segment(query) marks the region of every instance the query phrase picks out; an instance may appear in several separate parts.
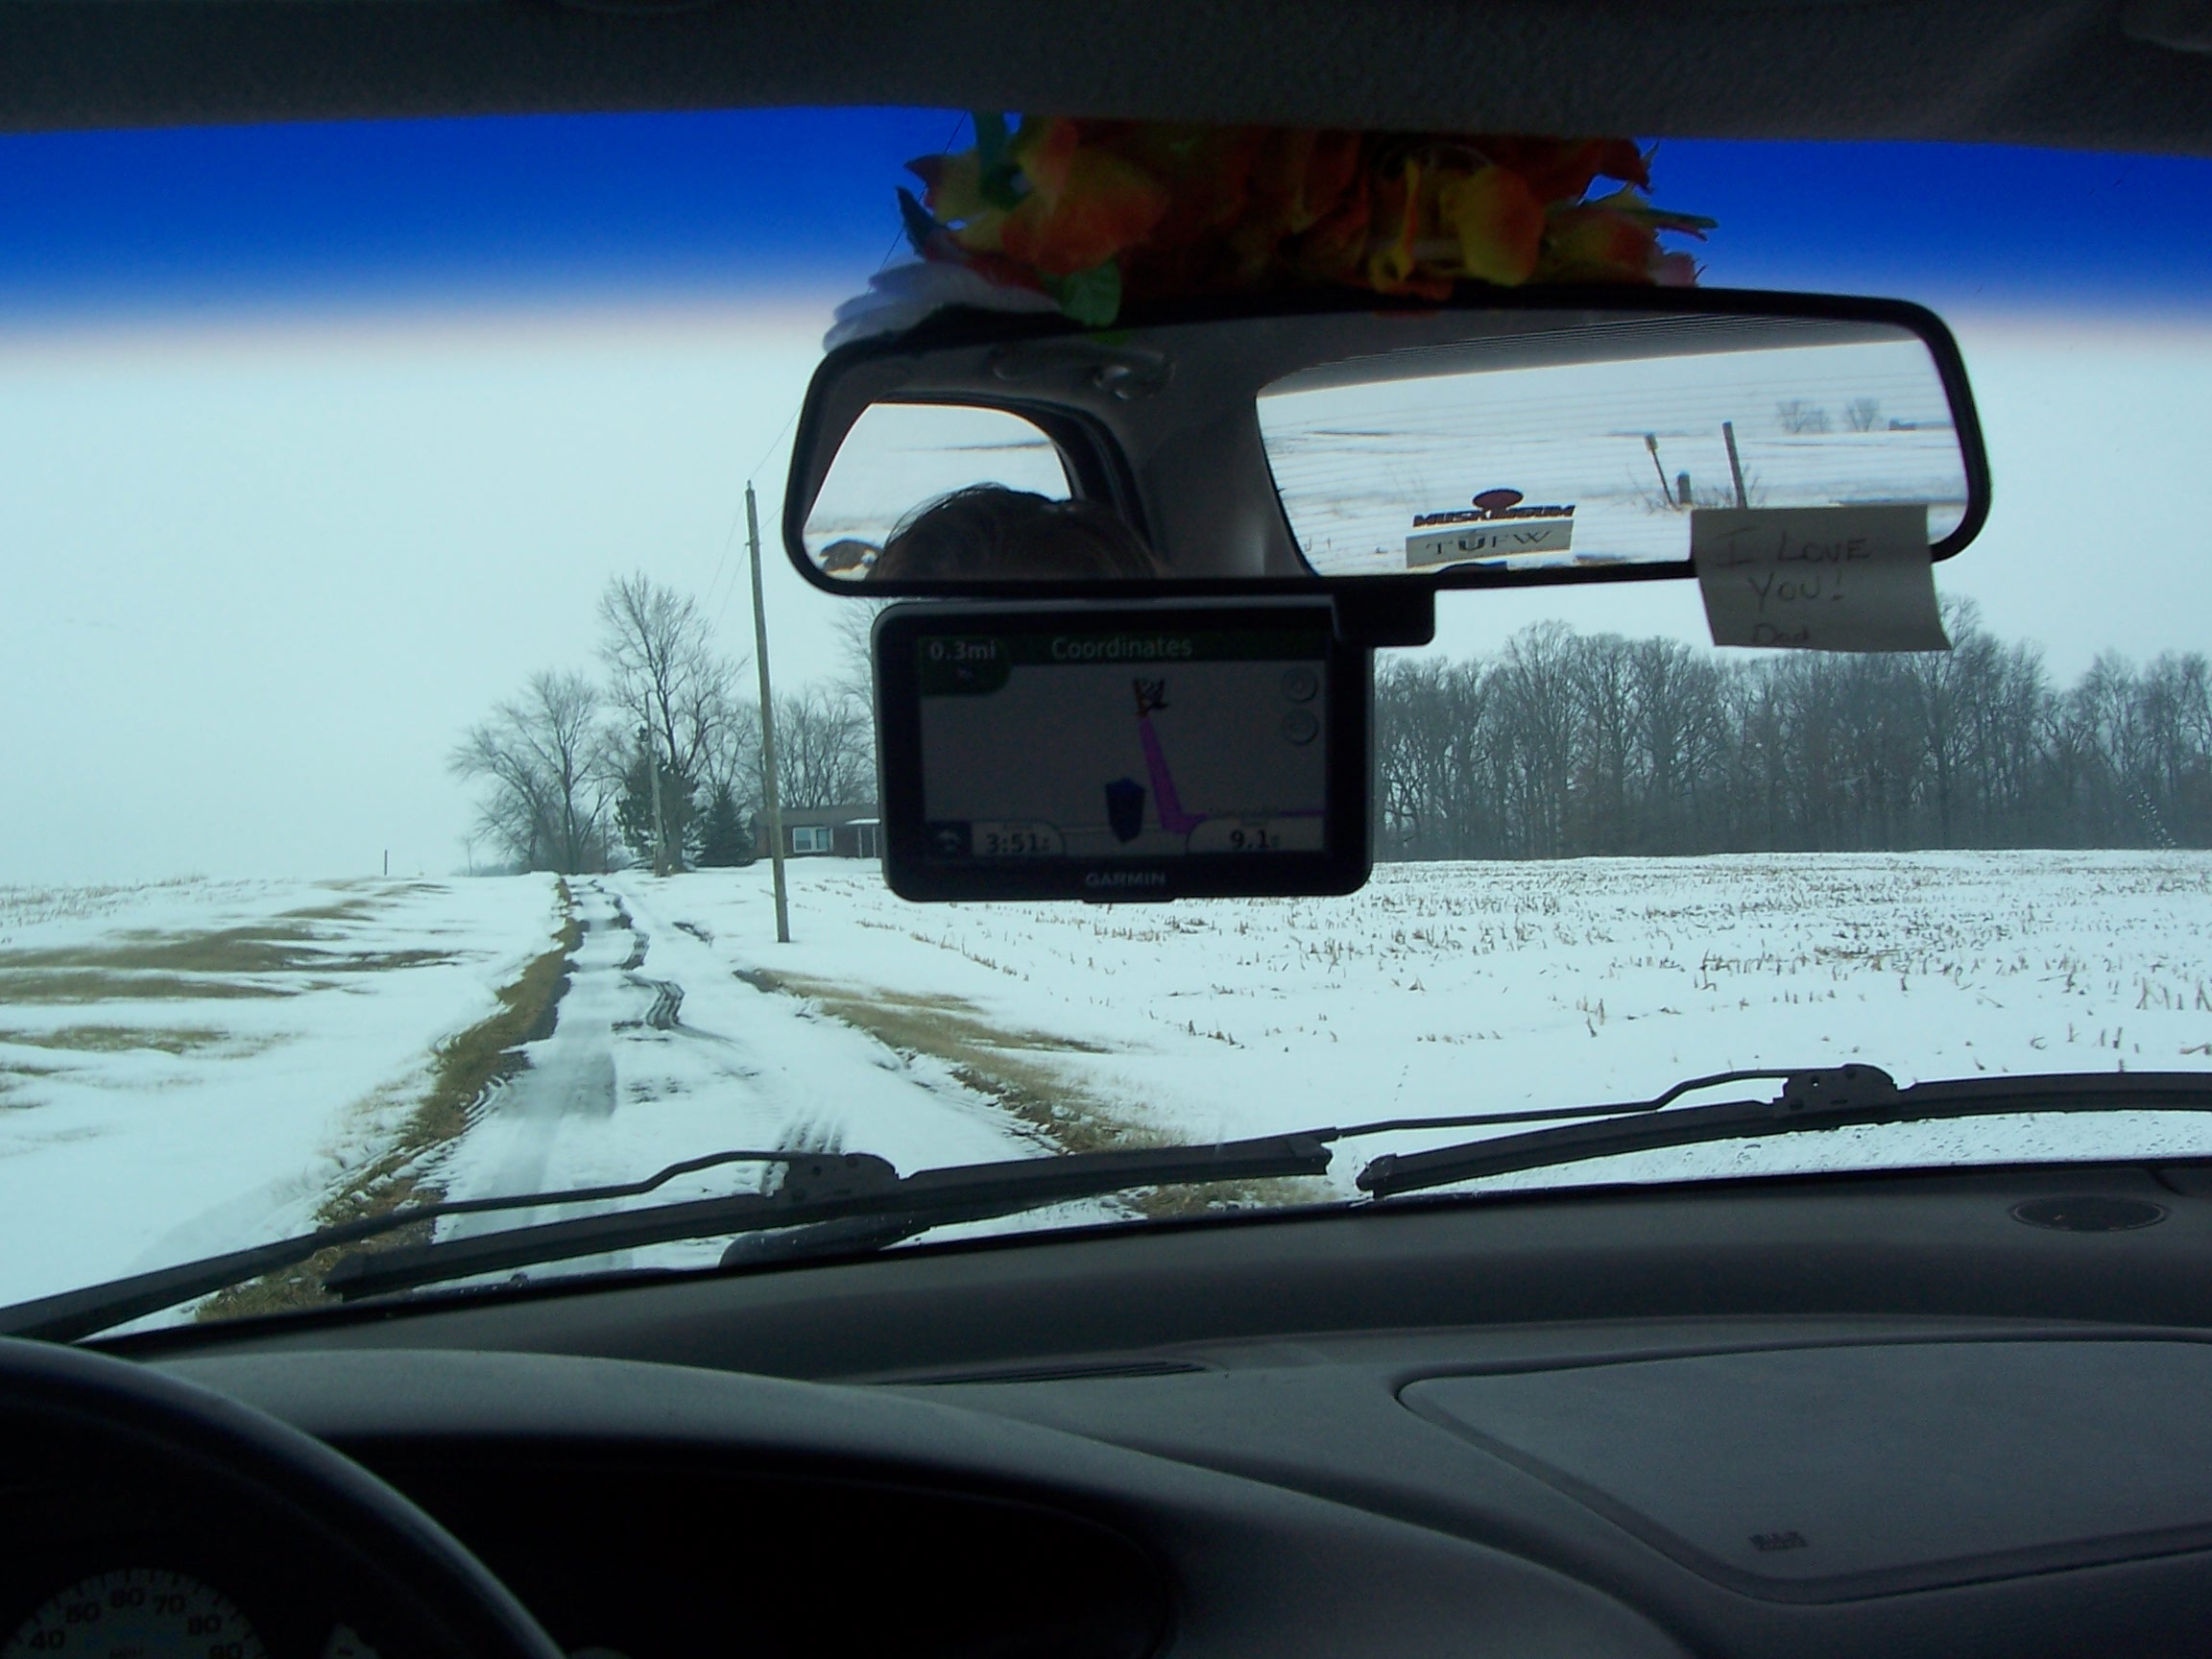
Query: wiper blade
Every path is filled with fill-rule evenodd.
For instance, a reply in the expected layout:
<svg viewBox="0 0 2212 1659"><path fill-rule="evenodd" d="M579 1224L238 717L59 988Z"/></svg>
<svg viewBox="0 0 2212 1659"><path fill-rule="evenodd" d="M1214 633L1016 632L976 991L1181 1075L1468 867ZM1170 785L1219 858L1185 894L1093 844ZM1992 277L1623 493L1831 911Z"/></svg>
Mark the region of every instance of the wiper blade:
<svg viewBox="0 0 2212 1659"><path fill-rule="evenodd" d="M781 1164L787 1172L777 1190L667 1204L341 1258L323 1278L323 1286L349 1299L507 1268L679 1239L794 1228L789 1244L769 1240L752 1258L735 1251L731 1261L794 1259L838 1242L839 1233L816 1233L811 1225L865 1217L847 1242L853 1248L878 1247L952 1221L988 1218L1054 1202L1154 1186L1191 1185L1327 1172L1330 1149L1312 1135L1288 1135L1198 1146L1119 1150L924 1170L902 1179L886 1161L866 1153L830 1154L785 1150L731 1150L680 1161L636 1182L419 1205L241 1250L0 1308L0 1335L68 1341L309 1261L326 1250L451 1216L642 1196L682 1175L734 1163Z"/></svg>
<svg viewBox="0 0 2212 1659"><path fill-rule="evenodd" d="M540 1208L643 1195L685 1174L736 1163L799 1165L822 1156L803 1151L733 1149L676 1162L637 1182L410 1206L263 1244L0 1308L0 1335L64 1342L308 1261L325 1250L402 1230L446 1216Z"/></svg>
<svg viewBox="0 0 2212 1659"><path fill-rule="evenodd" d="M2033 1112L2143 1109L2212 1110L2212 1073L2069 1073L1932 1081L1902 1090L1879 1068L1852 1065L1826 1070L1733 1071L1685 1080L1649 1100L1376 1121L1209 1145L1107 1151L929 1169L905 1177L874 1155L733 1149L674 1163L637 1182L420 1205L238 1251L0 1308L0 1334L68 1341L310 1260L326 1250L454 1215L543 1208L644 1195L681 1175L737 1162L783 1165L787 1176L776 1191L665 1204L341 1258L324 1278L324 1286L350 1299L522 1266L680 1239L739 1235L723 1258L728 1265L878 1249L936 1227L1135 1189L1326 1174L1333 1142L1384 1133L1580 1119L1560 1127L1375 1159L1357 1175L1358 1186L1377 1199L1488 1176L1632 1152L1804 1130ZM1778 1097L1666 1110L1683 1094L1734 1082L1772 1079L1784 1085Z"/></svg>
<svg viewBox="0 0 2212 1659"><path fill-rule="evenodd" d="M1813 1130L2031 1113L2143 1110L2212 1110L2212 1073L2065 1073L1990 1076L1925 1082L1900 1089L1888 1073L1876 1067L1853 1064L1829 1069L1727 1073L1680 1085L1652 1100L1593 1110L1611 1114L1596 1120L1471 1142L1411 1154L1386 1154L1370 1161L1356 1177L1358 1188L1379 1198L1476 1179L1641 1151ZM1775 1098L1658 1109L1690 1089L1756 1078L1779 1078L1783 1087Z"/></svg>
<svg viewBox="0 0 2212 1659"><path fill-rule="evenodd" d="M659 1243L864 1217L896 1218L902 1236L957 1222L988 1219L1050 1204L1155 1186L1182 1186L1327 1173L1332 1154L1324 1140L1311 1135L1284 1135L1205 1145L1100 1151L925 1169L902 1178L888 1162L869 1154L844 1154L792 1166L778 1191L662 1204L347 1257L325 1277L325 1287L349 1299L406 1289L421 1285Z"/></svg>

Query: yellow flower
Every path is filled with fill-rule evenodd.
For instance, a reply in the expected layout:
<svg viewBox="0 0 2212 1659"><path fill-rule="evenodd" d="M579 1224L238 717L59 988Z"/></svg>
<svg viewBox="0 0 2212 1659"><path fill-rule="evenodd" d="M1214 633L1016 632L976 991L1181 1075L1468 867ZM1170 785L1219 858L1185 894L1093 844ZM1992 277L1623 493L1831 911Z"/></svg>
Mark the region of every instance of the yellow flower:
<svg viewBox="0 0 2212 1659"><path fill-rule="evenodd" d="M1536 269L1546 224L1544 205L1518 173L1493 163L1445 182L1438 191L1438 218L1458 239L1464 276L1507 287L1527 281Z"/></svg>

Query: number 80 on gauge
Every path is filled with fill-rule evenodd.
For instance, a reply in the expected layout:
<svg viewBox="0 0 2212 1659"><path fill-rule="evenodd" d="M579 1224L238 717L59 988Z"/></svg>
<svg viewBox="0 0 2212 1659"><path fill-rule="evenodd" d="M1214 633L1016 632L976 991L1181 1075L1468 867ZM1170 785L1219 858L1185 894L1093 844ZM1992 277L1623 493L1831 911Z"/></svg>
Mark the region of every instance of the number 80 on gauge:
<svg viewBox="0 0 2212 1659"><path fill-rule="evenodd" d="M144 1567L105 1572L68 1586L36 1608L0 1649L0 1659L268 1659L260 1638L233 1602L204 1582L179 1572Z"/></svg>

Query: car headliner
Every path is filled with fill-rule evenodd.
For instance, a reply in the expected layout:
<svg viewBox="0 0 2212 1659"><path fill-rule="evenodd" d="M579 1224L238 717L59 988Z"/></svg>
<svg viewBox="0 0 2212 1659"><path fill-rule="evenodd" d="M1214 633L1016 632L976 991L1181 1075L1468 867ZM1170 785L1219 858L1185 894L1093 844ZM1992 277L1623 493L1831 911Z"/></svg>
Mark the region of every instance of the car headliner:
<svg viewBox="0 0 2212 1659"><path fill-rule="evenodd" d="M789 105L914 104L1159 118L1414 130L1634 132L1640 135L1960 140L2212 154L2212 5L2205 0L0 0L0 129Z"/></svg>

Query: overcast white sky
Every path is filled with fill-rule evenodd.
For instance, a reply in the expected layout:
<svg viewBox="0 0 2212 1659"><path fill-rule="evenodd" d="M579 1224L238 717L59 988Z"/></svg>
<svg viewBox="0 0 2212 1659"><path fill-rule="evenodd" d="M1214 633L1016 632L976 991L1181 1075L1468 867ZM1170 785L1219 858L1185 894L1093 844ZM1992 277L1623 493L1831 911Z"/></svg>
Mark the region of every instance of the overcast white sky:
<svg viewBox="0 0 2212 1659"><path fill-rule="evenodd" d="M594 597L611 574L637 567L702 597L733 653L751 650L740 497L748 469L758 468L775 670L790 686L836 667L835 600L809 589L788 569L777 536L786 425L802 395L834 292L773 306L306 321L283 326L85 326L0 339L0 884L263 873L373 874L388 848L395 873L459 868L470 805L444 764L460 731L538 667L592 665ZM1938 572L1941 589L1977 598L1995 632L2040 641L2061 679L2108 647L2138 657L2212 645L2212 572L2204 553L2212 514L2212 328L1955 315L1984 412L1995 478L1995 513L1978 543ZM1529 620L1558 615L1582 628L1706 637L1693 584L1445 597L1438 644L1453 653L1488 649Z"/></svg>

